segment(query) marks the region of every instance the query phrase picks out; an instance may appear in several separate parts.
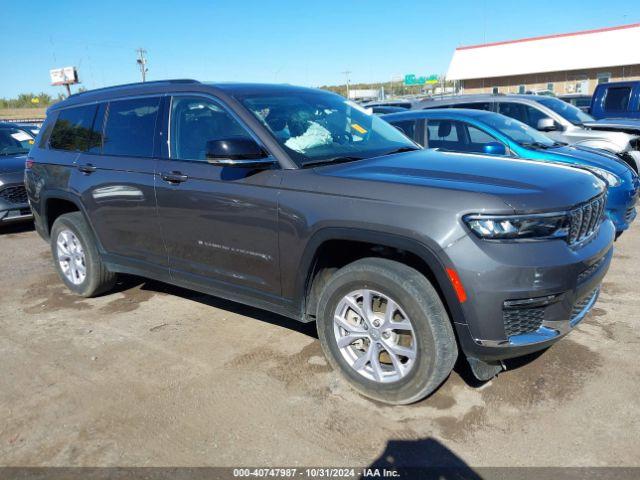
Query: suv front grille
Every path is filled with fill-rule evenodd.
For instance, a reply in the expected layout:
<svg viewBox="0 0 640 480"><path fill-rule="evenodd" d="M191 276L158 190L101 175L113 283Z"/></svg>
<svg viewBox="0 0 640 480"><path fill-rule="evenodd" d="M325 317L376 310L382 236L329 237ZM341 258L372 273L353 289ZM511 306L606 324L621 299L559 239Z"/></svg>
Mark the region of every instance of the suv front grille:
<svg viewBox="0 0 640 480"><path fill-rule="evenodd" d="M575 244L584 240L592 235L600 224L602 220L606 203L606 195L603 194L574 209L569 212L570 223L569 234L567 239L569 244Z"/></svg>
<svg viewBox="0 0 640 480"><path fill-rule="evenodd" d="M535 332L542 325L544 318L545 307L536 307L534 308L516 308L503 310L503 317L505 333L507 337L527 333Z"/></svg>
<svg viewBox="0 0 640 480"><path fill-rule="evenodd" d="M12 204L23 204L27 203L27 195L25 187L22 184L17 186L11 186L0 190L0 198Z"/></svg>

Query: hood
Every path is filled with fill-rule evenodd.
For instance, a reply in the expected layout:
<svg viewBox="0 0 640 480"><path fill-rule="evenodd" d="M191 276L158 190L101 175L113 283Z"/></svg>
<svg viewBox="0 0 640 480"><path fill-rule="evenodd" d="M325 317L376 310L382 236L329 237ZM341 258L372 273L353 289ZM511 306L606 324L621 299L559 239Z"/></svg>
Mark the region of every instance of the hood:
<svg viewBox="0 0 640 480"><path fill-rule="evenodd" d="M0 174L19 172L20 171L24 171L25 167L26 155L21 155L17 156L0 156Z"/></svg>
<svg viewBox="0 0 640 480"><path fill-rule="evenodd" d="M606 184L588 172L568 166L519 159L444 152L433 150L420 150L405 153L374 158L356 162L318 168L316 173L344 178L427 187L451 191L480 193L495 196L519 212L544 211L567 208L586 201L604 191ZM382 195L374 189L372 195Z"/></svg>
<svg viewBox="0 0 640 480"><path fill-rule="evenodd" d="M592 147L599 148L618 153L628 149L632 140L637 137L620 131L611 131L603 129L581 128L571 128L563 132L560 139L576 145L585 144ZM549 137L556 138L555 136L550 134Z"/></svg>
<svg viewBox="0 0 640 480"><path fill-rule="evenodd" d="M614 154L605 151L583 146L570 145L551 149L547 151L552 153L564 161L592 166L601 168L622 177L627 176L631 176L631 171L625 162Z"/></svg>
<svg viewBox="0 0 640 480"><path fill-rule="evenodd" d="M606 118L598 120L584 123L585 127L597 130L620 131L633 134L640 134L640 119L622 118Z"/></svg>

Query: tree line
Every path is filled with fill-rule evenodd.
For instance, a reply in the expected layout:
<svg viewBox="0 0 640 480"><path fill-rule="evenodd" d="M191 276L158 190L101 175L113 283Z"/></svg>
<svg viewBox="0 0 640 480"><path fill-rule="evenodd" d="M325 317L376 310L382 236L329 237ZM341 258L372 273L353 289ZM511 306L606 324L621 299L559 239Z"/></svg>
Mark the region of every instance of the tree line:
<svg viewBox="0 0 640 480"><path fill-rule="evenodd" d="M0 98L0 108L38 108L47 107L66 98L66 97L63 93L59 93L56 97L44 92L38 93L23 93L14 98ZM78 92L86 90L81 86Z"/></svg>
<svg viewBox="0 0 640 480"><path fill-rule="evenodd" d="M389 96L416 95L425 94L431 91L434 87L441 86L439 83L435 85L408 85L404 85L403 80L394 82L392 81L373 83L351 83L349 86L350 90L363 89L377 89L384 88L385 94ZM344 85L322 86L320 88L340 94L346 97L347 91L347 87ZM446 87L453 86L453 82L448 81L444 83Z"/></svg>

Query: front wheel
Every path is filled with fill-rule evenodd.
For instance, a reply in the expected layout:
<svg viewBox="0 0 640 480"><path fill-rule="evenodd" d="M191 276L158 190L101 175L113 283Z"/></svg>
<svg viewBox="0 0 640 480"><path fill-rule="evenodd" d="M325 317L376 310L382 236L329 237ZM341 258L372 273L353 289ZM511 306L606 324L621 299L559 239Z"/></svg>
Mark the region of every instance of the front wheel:
<svg viewBox="0 0 640 480"><path fill-rule="evenodd" d="M426 277L411 267L391 260L379 258L368 258L353 262L339 270L332 276L320 297L317 319L317 325L320 342L330 362L356 390L368 397L390 404L407 404L420 400L435 390L449 375L457 357L457 348L453 330L444 306L437 293Z"/></svg>

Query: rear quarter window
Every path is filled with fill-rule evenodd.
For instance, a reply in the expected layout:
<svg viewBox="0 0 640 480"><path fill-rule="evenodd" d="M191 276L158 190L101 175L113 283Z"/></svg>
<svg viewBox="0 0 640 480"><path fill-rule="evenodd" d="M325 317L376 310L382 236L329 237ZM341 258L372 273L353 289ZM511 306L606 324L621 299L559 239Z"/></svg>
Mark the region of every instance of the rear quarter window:
<svg viewBox="0 0 640 480"><path fill-rule="evenodd" d="M156 121L159 109L160 97L154 97L111 101L109 105L104 133L104 140L102 153L106 155L114 155L144 157L151 157L153 153L154 137Z"/></svg>
<svg viewBox="0 0 640 480"><path fill-rule="evenodd" d="M402 121L398 121L392 122L392 125L401 131L410 138L414 140L416 121L414 120L404 120Z"/></svg>
<svg viewBox="0 0 640 480"><path fill-rule="evenodd" d="M40 131L38 139L38 147L42 149L47 148L51 135L53 129L56 123L57 113L51 113L47 118L43 124Z"/></svg>
<svg viewBox="0 0 640 480"><path fill-rule="evenodd" d="M97 107L96 105L88 105L86 106L74 107L61 110L58 115L51 135L49 144L51 148L59 150L76 151L84 151L88 150L95 139L92 133L92 127Z"/></svg>

